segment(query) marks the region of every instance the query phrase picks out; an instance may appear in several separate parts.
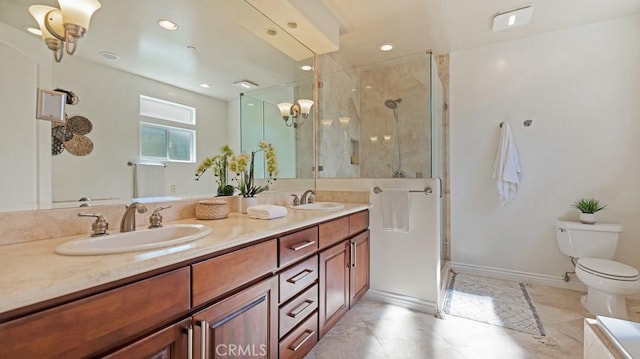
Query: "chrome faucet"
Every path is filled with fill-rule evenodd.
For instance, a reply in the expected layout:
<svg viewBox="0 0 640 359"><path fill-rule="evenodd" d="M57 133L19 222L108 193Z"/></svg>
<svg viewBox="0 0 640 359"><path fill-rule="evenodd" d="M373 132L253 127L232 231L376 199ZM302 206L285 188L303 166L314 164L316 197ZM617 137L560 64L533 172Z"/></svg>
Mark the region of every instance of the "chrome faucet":
<svg viewBox="0 0 640 359"><path fill-rule="evenodd" d="M135 215L136 211L141 214L147 212L147 208L141 203L137 202L133 202L131 205L127 206L125 211L121 220L120 228L120 232L124 232L135 231L136 226L135 219Z"/></svg>
<svg viewBox="0 0 640 359"><path fill-rule="evenodd" d="M300 204L314 203L314 199L315 191L310 189L310 190L305 191L302 195L300 199Z"/></svg>

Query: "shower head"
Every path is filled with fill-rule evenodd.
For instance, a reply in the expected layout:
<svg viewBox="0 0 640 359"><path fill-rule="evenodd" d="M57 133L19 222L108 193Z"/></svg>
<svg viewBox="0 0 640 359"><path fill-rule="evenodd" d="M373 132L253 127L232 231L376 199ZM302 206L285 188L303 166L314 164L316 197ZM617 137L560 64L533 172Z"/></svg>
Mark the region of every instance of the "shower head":
<svg viewBox="0 0 640 359"><path fill-rule="evenodd" d="M401 101L400 97L396 99L389 99L385 100L384 105L388 108L393 110L397 109L398 105Z"/></svg>

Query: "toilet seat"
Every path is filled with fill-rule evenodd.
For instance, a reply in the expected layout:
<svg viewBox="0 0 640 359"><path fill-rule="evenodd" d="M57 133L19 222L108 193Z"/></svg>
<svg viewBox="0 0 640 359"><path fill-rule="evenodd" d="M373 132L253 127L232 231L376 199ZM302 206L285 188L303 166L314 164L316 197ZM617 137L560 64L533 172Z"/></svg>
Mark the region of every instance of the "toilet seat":
<svg viewBox="0 0 640 359"><path fill-rule="evenodd" d="M620 281L638 281L640 278L640 274L637 269L634 268L625 264L610 260L595 258L580 258L577 263L576 267L590 274L603 278Z"/></svg>

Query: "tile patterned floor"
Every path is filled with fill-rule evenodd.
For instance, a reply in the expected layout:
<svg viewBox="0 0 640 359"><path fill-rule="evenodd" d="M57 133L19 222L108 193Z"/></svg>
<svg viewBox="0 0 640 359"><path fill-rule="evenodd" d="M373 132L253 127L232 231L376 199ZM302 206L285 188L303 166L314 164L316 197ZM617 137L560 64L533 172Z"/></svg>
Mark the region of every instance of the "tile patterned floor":
<svg viewBox="0 0 640 359"><path fill-rule="evenodd" d="M404 308L363 299L327 334L305 358L310 359L356 359L397 358L462 359L489 358L493 359L538 358L582 358L583 319L592 315L582 307L579 300L584 293L570 290L538 285L527 285L547 334L547 338L537 338L528 334L448 315L445 319L438 319L431 315L412 311ZM628 300L628 309L632 320L640 321L640 300Z"/></svg>

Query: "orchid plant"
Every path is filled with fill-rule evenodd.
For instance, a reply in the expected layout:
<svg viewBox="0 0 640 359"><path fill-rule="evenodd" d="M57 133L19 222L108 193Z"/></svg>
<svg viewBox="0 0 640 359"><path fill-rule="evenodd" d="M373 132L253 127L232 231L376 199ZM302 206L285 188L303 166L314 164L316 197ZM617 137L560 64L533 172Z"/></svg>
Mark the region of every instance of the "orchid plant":
<svg viewBox="0 0 640 359"><path fill-rule="evenodd" d="M197 181L209 169L211 168L218 185L217 194L219 196L228 196L233 195L235 188L229 184L228 171L229 167L228 164L233 155L233 150L227 145L225 145L220 148L221 153L215 156L205 158L197 169L195 175Z"/></svg>
<svg viewBox="0 0 640 359"><path fill-rule="evenodd" d="M237 174L237 178L238 183L237 188L243 197L253 197L257 194L262 192L268 189L268 185L262 186L255 185L254 180L255 154L258 152L264 152L266 170L267 174L267 183L270 184L277 179L278 170L277 165L277 159L274 146L266 141L260 141L257 150L250 153L251 154L242 153L238 155L231 155L229 163L229 169Z"/></svg>

